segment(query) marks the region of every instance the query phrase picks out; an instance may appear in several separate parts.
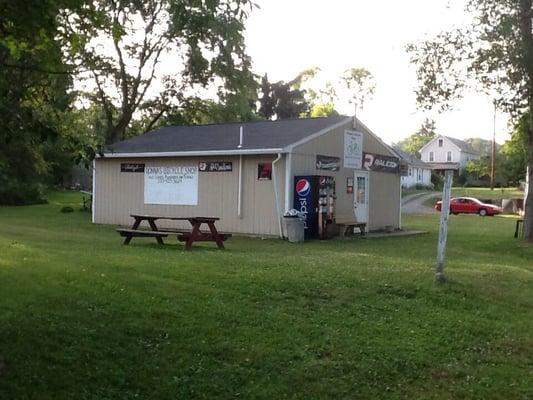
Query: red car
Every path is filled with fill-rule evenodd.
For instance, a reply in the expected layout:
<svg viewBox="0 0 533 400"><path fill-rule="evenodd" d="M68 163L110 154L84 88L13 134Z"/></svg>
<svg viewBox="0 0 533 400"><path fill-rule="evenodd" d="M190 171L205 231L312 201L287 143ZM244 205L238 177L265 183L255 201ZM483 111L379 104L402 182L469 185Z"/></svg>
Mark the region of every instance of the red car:
<svg viewBox="0 0 533 400"><path fill-rule="evenodd" d="M502 212L501 208L495 205L489 204L484 203L477 199L468 197L459 197L457 198L452 198L450 201L450 212L456 215L460 213L477 214L481 216L492 216L498 214ZM435 209L439 211L441 210L441 201L438 201L435 206Z"/></svg>

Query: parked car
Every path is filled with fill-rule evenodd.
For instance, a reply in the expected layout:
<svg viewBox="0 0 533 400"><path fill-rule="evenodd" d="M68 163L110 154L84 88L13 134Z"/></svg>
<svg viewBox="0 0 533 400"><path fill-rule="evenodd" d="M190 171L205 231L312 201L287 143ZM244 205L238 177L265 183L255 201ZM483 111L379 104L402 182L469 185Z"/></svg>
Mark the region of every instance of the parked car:
<svg viewBox="0 0 533 400"><path fill-rule="evenodd" d="M461 213L474 214L478 214L481 216L491 216L502 213L502 209L496 205L484 203L477 199L468 197L460 197L456 198L452 198L450 201L450 212L456 215ZM438 201L435 205L436 210L440 211L442 202Z"/></svg>

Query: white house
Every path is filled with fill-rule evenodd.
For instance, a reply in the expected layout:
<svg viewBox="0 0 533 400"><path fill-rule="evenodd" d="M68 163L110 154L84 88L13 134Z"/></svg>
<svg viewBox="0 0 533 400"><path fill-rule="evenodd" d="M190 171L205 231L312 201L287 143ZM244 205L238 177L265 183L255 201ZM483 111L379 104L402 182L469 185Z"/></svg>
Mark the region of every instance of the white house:
<svg viewBox="0 0 533 400"><path fill-rule="evenodd" d="M468 161L479 159L480 155L466 142L462 140L446 136L439 135L426 144L420 151L422 161L423 161L431 165L434 170L439 171L450 170L448 169L456 170L458 174L465 168Z"/></svg>
<svg viewBox="0 0 533 400"><path fill-rule="evenodd" d="M415 156L395 148L394 150L401 160L403 172L401 178L401 186L407 188L416 186L417 184L427 186L431 186L431 177L432 167Z"/></svg>

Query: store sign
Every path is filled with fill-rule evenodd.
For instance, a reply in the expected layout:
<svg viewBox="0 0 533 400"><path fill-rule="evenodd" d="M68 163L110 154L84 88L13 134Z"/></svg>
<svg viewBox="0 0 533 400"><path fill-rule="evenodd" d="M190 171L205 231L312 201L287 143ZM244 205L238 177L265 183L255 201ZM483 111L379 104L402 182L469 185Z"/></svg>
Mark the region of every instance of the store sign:
<svg viewBox="0 0 533 400"><path fill-rule="evenodd" d="M357 169L361 169L362 165L363 153L363 134L359 132L346 130L344 134L344 168Z"/></svg>
<svg viewBox="0 0 533 400"><path fill-rule="evenodd" d="M164 167L146 167L144 178L144 204L150 204L181 205L198 205L198 167L194 166L166 166Z"/></svg>
<svg viewBox="0 0 533 400"><path fill-rule="evenodd" d="M232 162L221 161L219 162L199 162L199 166L198 167L200 172L231 172L232 170Z"/></svg>
<svg viewBox="0 0 533 400"><path fill-rule="evenodd" d="M364 160L363 163L363 168L367 170L372 171L394 173L398 173L399 171L400 160L395 157L377 154L371 153L363 153Z"/></svg>
<svg viewBox="0 0 533 400"><path fill-rule="evenodd" d="M316 168L320 170L338 171L340 168L340 159L339 157L335 157L322 155L317 155L316 158Z"/></svg>
<svg viewBox="0 0 533 400"><path fill-rule="evenodd" d="M145 171L145 164L133 163L121 163L121 172L141 173Z"/></svg>

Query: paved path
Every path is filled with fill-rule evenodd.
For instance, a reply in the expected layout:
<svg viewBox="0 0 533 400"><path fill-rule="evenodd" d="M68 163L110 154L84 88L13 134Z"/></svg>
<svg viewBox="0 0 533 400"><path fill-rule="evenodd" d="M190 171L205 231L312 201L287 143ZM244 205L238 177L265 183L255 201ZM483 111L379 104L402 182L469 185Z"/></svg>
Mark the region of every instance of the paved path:
<svg viewBox="0 0 533 400"><path fill-rule="evenodd" d="M423 192L405 196L402 200L402 214L434 214L436 211L432 208L426 206L422 203L429 198L436 197L439 195L439 192Z"/></svg>

